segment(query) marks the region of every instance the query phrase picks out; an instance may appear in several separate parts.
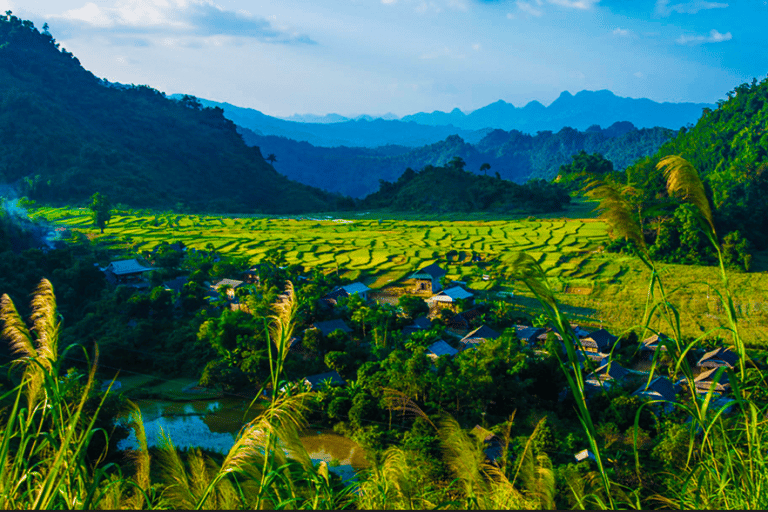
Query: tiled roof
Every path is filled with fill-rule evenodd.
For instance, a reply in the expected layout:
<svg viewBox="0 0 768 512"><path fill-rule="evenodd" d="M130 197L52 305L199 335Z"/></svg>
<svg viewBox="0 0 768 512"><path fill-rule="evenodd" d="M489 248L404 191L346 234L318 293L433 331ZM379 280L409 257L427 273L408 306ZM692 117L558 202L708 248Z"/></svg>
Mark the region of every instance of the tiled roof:
<svg viewBox="0 0 768 512"><path fill-rule="evenodd" d="M229 286L234 289L244 284L243 281L228 279L222 279L213 285L214 288L217 289L223 286Z"/></svg>
<svg viewBox="0 0 768 512"><path fill-rule="evenodd" d="M536 339L543 334L546 334L546 329L542 328L538 328L527 326L523 326L519 325L515 327L517 336L519 340L529 342Z"/></svg>
<svg viewBox="0 0 768 512"><path fill-rule="evenodd" d="M495 339L501 335L499 333L487 326L483 325L467 334L464 339L474 338Z"/></svg>
<svg viewBox="0 0 768 512"><path fill-rule="evenodd" d="M340 319L331 320L315 323L311 326L320 330L325 337L336 330L341 330L346 333L352 332L352 329L348 327L344 321Z"/></svg>
<svg viewBox="0 0 768 512"><path fill-rule="evenodd" d="M711 365L719 365L720 360L721 361L731 368L737 364L738 360L738 356L731 349L720 347L718 348L706 353L697 363L698 366Z"/></svg>
<svg viewBox="0 0 768 512"><path fill-rule="evenodd" d="M617 363L615 362L610 362L603 365L598 368L591 374L587 376L587 380L592 380L596 378L602 380L621 380L629 374L629 371Z"/></svg>
<svg viewBox="0 0 768 512"><path fill-rule="evenodd" d="M167 289L172 291L176 293L181 293L183 287L188 281L188 276L180 276L174 279L163 283L163 286Z"/></svg>
<svg viewBox="0 0 768 512"><path fill-rule="evenodd" d="M370 291L370 288L359 282L354 283L342 286L341 288L345 291L350 295L358 294L362 294Z"/></svg>
<svg viewBox="0 0 768 512"><path fill-rule="evenodd" d="M152 268L142 266L136 259L130 259L128 260L123 260L111 262L107 269L115 275L117 276L121 275L138 273L152 270Z"/></svg>
<svg viewBox="0 0 768 512"><path fill-rule="evenodd" d="M619 338L609 333L606 329L601 329L590 333L590 335L582 340L582 344L588 345L590 340L593 341L598 350L602 351L605 349L609 349L615 342Z"/></svg>
<svg viewBox="0 0 768 512"><path fill-rule="evenodd" d="M427 348L428 355L433 355L437 357L444 355L447 355L452 357L459 352L443 340L438 340Z"/></svg>
<svg viewBox="0 0 768 512"><path fill-rule="evenodd" d="M446 271L441 268L436 262L426 267L421 268L410 276L411 279L436 279L446 275Z"/></svg>
<svg viewBox="0 0 768 512"><path fill-rule="evenodd" d="M671 381L664 377L656 377L646 386L642 386L632 394L637 395L642 395L647 396L650 398L660 399L672 402L676 401L674 387Z"/></svg>
<svg viewBox="0 0 768 512"><path fill-rule="evenodd" d="M429 300L432 301L448 302L443 299L449 298L451 302L461 299L467 299L473 297L473 293L469 292L458 286L456 286L449 289L447 289L432 296Z"/></svg>

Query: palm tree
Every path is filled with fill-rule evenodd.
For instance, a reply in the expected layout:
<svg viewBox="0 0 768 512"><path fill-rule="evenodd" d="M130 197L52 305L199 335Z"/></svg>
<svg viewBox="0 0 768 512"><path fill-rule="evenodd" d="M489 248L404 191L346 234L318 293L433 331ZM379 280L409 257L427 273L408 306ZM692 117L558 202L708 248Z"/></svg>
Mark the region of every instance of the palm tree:
<svg viewBox="0 0 768 512"><path fill-rule="evenodd" d="M268 161L273 165L276 160L277 160L275 154L269 154L266 158L267 162Z"/></svg>
<svg viewBox="0 0 768 512"><path fill-rule="evenodd" d="M483 163L480 167L480 171L481 171L485 174L483 175L487 175L487 170L489 170L491 169L491 165L488 163Z"/></svg>

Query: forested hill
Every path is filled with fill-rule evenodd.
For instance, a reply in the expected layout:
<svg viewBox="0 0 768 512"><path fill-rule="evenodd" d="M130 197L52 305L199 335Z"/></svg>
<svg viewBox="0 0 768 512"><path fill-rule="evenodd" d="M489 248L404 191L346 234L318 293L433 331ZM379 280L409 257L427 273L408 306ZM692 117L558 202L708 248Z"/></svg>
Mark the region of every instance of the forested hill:
<svg viewBox="0 0 768 512"><path fill-rule="evenodd" d="M658 153L639 162L627 170L626 179L637 189L643 190L643 201L652 206L661 191L663 180L655 166L662 156L679 155L691 162L701 175L713 206L716 225L720 236L737 231L761 249L768 249L768 119L768 77L759 82L755 79L751 84L742 84L727 94L729 99L719 102L717 109L706 110L695 126L687 130L681 130L677 136L662 146Z"/></svg>
<svg viewBox="0 0 768 512"><path fill-rule="evenodd" d="M0 137L3 147L0 157L0 183L20 183L23 193L40 200L61 203L81 202L97 191L107 194L113 202L139 207L175 207L180 204L190 208L229 211L286 211L333 209L338 199L327 193L290 181L267 164L258 150L244 144L233 123L225 118L220 109L205 109L193 99L173 101L148 86L121 86L103 81L84 69L72 54L61 48L47 31L39 32L32 23L4 14L0 19Z"/></svg>
<svg viewBox="0 0 768 512"><path fill-rule="evenodd" d="M518 184L495 177L477 175L464 170L465 163L460 157L456 157L444 167L425 166L419 173L409 168L394 182L381 180L379 191L365 198L362 202L362 207L371 209L388 208L399 211L426 211L431 212L482 211L532 213L559 211L569 204L571 198L566 190L558 184L540 180L532 180L523 185Z"/></svg>
<svg viewBox="0 0 768 512"><path fill-rule="evenodd" d="M640 158L654 153L676 133L666 128L636 129L631 123L621 122L604 129L597 126L581 131L565 128L556 133L546 132L530 135L515 131L494 130L474 145L454 134L439 142L416 148L389 145L377 148L340 147L334 148L318 147L282 137L260 135L239 126L246 144L260 147L264 154L276 154L275 167L291 179L354 197L363 197L378 190L379 180L395 181L407 167L420 169L428 165L442 166L458 155L466 162L466 169L479 174L481 165L487 162L492 167L486 174L521 183L531 178L551 179L556 176L560 166L569 162L573 155L583 150L589 153L600 153L613 162L617 170L624 169Z"/></svg>

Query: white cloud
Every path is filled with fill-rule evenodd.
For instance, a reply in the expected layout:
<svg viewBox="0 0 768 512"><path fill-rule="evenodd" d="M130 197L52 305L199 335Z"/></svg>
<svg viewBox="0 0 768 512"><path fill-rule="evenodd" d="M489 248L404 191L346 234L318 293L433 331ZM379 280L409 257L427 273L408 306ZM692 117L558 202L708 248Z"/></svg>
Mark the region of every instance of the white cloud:
<svg viewBox="0 0 768 512"><path fill-rule="evenodd" d="M617 28L612 31L612 34L617 36L626 37L630 35L632 33L627 29Z"/></svg>
<svg viewBox="0 0 768 512"><path fill-rule="evenodd" d="M397 0L381 0L381 3L386 4L392 4L396 3Z"/></svg>
<svg viewBox="0 0 768 512"><path fill-rule="evenodd" d="M481 49L481 45L480 43L476 43L472 45L472 49L476 51L482 50Z"/></svg>
<svg viewBox="0 0 768 512"><path fill-rule="evenodd" d="M634 72L634 76L638 78L643 78L644 76L645 75L641 72L639 71L635 73Z"/></svg>
<svg viewBox="0 0 768 512"><path fill-rule="evenodd" d="M732 40L732 34L729 32L723 34L714 29L713 28L707 36L701 35L697 36L687 35L681 35L676 41L677 43L682 45L691 44L716 43Z"/></svg>
<svg viewBox="0 0 768 512"><path fill-rule="evenodd" d="M685 14L694 14L702 10L705 10L719 8L727 8L729 4L720 2L700 1L694 1L669 5L671 0L657 0L654 11L655 15L664 17L669 16L674 12Z"/></svg>
<svg viewBox="0 0 768 512"><path fill-rule="evenodd" d="M9 10L13 11L15 7L14 7L13 3L9 0L0 0L0 12L4 13Z"/></svg>
<svg viewBox="0 0 768 512"><path fill-rule="evenodd" d="M538 17L542 16L543 12L542 10L534 6L532 3L521 0L517 0L516 3L517 6L520 11L528 15ZM539 1L537 5L542 5Z"/></svg>
<svg viewBox="0 0 768 512"><path fill-rule="evenodd" d="M314 43L306 35L298 34L289 27L277 27L269 21L244 11L226 10L209 0L119 0L110 7L103 7L91 2L80 8L67 11L60 15L49 17L58 33L71 31L73 35L88 32L100 32L116 41L126 36L155 35L158 43L167 45L171 41L193 38L208 38L212 40L219 36L251 38L265 42L280 43Z"/></svg>
<svg viewBox="0 0 768 512"><path fill-rule="evenodd" d="M516 0L515 4L519 13L521 13L526 17L530 16L541 17L545 12L545 4L544 0ZM586 10L590 9L601 0L546 0L547 4L554 5L561 7L572 9ZM507 19L516 19L518 15L511 13L507 13Z"/></svg>
<svg viewBox="0 0 768 512"><path fill-rule="evenodd" d="M600 0L548 0L549 3L563 7L580 9L585 10L592 8L592 6L600 2Z"/></svg>

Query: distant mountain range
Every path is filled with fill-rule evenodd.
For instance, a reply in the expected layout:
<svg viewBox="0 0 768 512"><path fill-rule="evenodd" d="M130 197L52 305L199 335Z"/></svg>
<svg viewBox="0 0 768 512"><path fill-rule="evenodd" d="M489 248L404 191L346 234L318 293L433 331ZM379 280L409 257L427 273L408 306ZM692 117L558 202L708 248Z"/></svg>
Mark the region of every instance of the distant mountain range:
<svg viewBox="0 0 768 512"><path fill-rule="evenodd" d="M258 146L262 154L276 154L275 168L292 180L357 198L361 198L379 190L379 180L394 181L408 168L420 170L429 165L444 166L457 155L464 160L468 171L478 173L483 162L491 165L489 177L498 172L501 178L522 184L531 178L551 179L556 176L560 166L571 161L571 156L583 150L589 153L598 152L613 162L616 169L623 169L638 159L655 153L662 144L674 136L676 132L665 128L637 129L629 122L621 122L604 129L593 127L586 131L564 128L557 133L543 132L534 136L515 131L493 130L479 141L471 143L456 135L448 136L443 140L416 148L392 145L375 148L345 147L327 148L272 135L260 135L242 127L237 127L247 145Z"/></svg>
<svg viewBox="0 0 768 512"><path fill-rule="evenodd" d="M665 127L675 130L698 121L704 108L713 109L716 105L689 103L658 103L648 99L636 99L619 97L607 90L595 91L581 91L575 95L565 92L547 107L535 100L520 108L500 100L467 114L458 109L448 112L416 113L397 120L396 116L388 114L385 119L362 116L352 119L336 114L320 116L308 114L281 119L264 114L256 110L200 99L203 105L223 108L225 117L259 135L273 135L310 143L315 146L333 147L344 146L373 148L388 145L398 145L416 147L436 143L451 135L459 135L466 143L475 144L494 129L513 130L533 134L543 131L558 131L566 127L584 131L591 127L610 126L617 122L626 121L639 128ZM170 98L181 98L180 94Z"/></svg>
<svg viewBox="0 0 768 512"><path fill-rule="evenodd" d="M477 142L492 129L474 130L463 130L450 126L426 126L411 122L405 122L393 120L373 119L364 116L357 119L340 122L330 122L307 123L290 121L266 115L254 109L242 108L226 103L221 103L203 99L198 99L205 107L222 107L225 116L237 125L248 129L259 135L271 135L280 136L299 141L305 141L317 146L332 147L349 146L369 148L394 144L414 147L433 143L442 140L451 135L458 135L469 141ZM169 97L173 99L180 99L183 95L176 94Z"/></svg>
<svg viewBox="0 0 768 512"><path fill-rule="evenodd" d="M557 131L564 127L568 127L583 130L595 125L608 126L618 121L627 121L639 128L663 127L676 129L695 122L701 117L704 108L715 108L713 104L681 103L660 103L647 99L622 98L607 90L593 91L585 90L573 95L566 91L547 107L535 100L520 108L501 100L466 114L456 108L449 113L437 111L430 113L419 113L403 117L401 121L433 126L449 124L465 130L475 130L488 127L532 133L546 130Z"/></svg>

